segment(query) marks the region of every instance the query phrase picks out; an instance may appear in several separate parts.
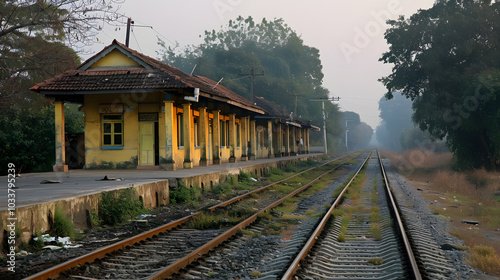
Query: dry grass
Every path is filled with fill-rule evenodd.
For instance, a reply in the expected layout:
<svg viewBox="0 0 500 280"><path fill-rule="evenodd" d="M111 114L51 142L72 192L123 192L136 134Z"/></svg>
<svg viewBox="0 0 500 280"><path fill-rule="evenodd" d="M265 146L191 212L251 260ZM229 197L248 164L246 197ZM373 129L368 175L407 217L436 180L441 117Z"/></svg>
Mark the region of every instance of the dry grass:
<svg viewBox="0 0 500 280"><path fill-rule="evenodd" d="M444 216L451 221L451 233L464 241L470 249L470 256L468 260L470 264L482 270L495 276L500 276L500 243L497 239L485 237L499 235L495 230L500 228L500 173L487 171L482 169L459 173L452 170L453 161L450 153L436 154L418 149L414 149L400 154L384 151L383 155L391 160L391 164L403 175L417 187L421 189L424 197L428 198L433 205L431 209L439 214ZM461 220L472 220L480 222L478 226L462 224Z"/></svg>
<svg viewBox="0 0 500 280"><path fill-rule="evenodd" d="M468 263L477 268L490 274L495 275L500 275L500 258L495 252L494 248L486 246L474 246L470 253L470 257L466 259Z"/></svg>

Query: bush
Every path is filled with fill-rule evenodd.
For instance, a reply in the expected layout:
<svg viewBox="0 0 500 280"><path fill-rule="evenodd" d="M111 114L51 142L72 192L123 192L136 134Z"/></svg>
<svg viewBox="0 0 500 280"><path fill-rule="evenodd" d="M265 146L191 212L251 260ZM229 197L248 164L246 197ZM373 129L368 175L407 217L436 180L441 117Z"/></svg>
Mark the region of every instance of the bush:
<svg viewBox="0 0 500 280"><path fill-rule="evenodd" d="M59 208L56 207L54 215L54 220L53 229L52 229L55 235L59 237L70 237L71 240L74 240L75 236L75 227L70 218L66 217Z"/></svg>
<svg viewBox="0 0 500 280"><path fill-rule="evenodd" d="M141 201L137 197L135 190L130 188L131 189L124 189L119 191L118 197L115 197L112 192L107 192L103 193L103 197L99 203L99 217L102 221L105 224L114 226L145 212Z"/></svg>
<svg viewBox="0 0 500 280"><path fill-rule="evenodd" d="M191 202L195 200L199 197L201 190L201 189L195 186L189 188L181 182L178 182L178 187L170 191L170 202L173 204L185 204Z"/></svg>

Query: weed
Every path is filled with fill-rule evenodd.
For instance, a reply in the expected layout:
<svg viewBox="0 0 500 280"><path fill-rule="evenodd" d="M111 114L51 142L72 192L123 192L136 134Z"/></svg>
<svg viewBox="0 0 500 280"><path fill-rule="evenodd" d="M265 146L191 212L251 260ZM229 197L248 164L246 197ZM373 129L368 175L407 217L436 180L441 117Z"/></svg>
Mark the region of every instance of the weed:
<svg viewBox="0 0 500 280"><path fill-rule="evenodd" d="M118 191L118 198L111 192L104 192L102 198L99 202L99 219L101 219L104 224L112 225L112 226L120 224L142 213L148 212L143 208L142 202L138 198L134 189L130 188L131 189L125 189Z"/></svg>
<svg viewBox="0 0 500 280"><path fill-rule="evenodd" d="M284 172L280 169L274 167L270 167L269 171L266 171L264 175L266 177L271 177L271 175L276 175L280 176L284 174Z"/></svg>
<svg viewBox="0 0 500 280"><path fill-rule="evenodd" d="M243 235L247 235L253 238L255 238L259 236L259 234L249 230L243 229L240 230L240 231Z"/></svg>
<svg viewBox="0 0 500 280"><path fill-rule="evenodd" d="M372 237L373 238L378 241L382 240L381 239L381 229L380 224L376 223L372 223L370 227L370 233Z"/></svg>
<svg viewBox="0 0 500 280"><path fill-rule="evenodd" d="M257 277L262 275L262 273L258 271L253 271L251 274L252 277Z"/></svg>
<svg viewBox="0 0 500 280"><path fill-rule="evenodd" d="M379 207L372 207L371 210L370 218L370 222L374 223L378 223L380 220L380 216Z"/></svg>
<svg viewBox="0 0 500 280"><path fill-rule="evenodd" d="M291 219L298 220L305 220L306 218L306 216L302 215L283 214L281 218L285 220L293 220Z"/></svg>
<svg viewBox="0 0 500 280"><path fill-rule="evenodd" d="M496 275L500 274L500 258L496 255L495 251L492 247L484 246L473 246L470 257L467 260L468 263L477 268L485 272Z"/></svg>
<svg viewBox="0 0 500 280"><path fill-rule="evenodd" d="M367 262L374 265L379 265L383 264L383 259L381 258L375 258L371 259L368 259Z"/></svg>
<svg viewBox="0 0 500 280"><path fill-rule="evenodd" d="M22 242L25 244L22 249L30 252L42 250L40 249L45 246L43 239L42 234L41 232L37 230L36 232L36 236L30 239L29 243L25 248L26 243ZM35 237L36 237L37 240L35 240Z"/></svg>
<svg viewBox="0 0 500 280"><path fill-rule="evenodd" d="M70 237L71 240L74 240L75 236L75 227L70 218L66 217L58 207L56 207L54 215L54 220L53 229L52 229L55 235L59 237Z"/></svg>
<svg viewBox="0 0 500 280"><path fill-rule="evenodd" d="M178 187L170 191L170 202L173 204L187 204L197 200L200 195L201 191L201 189L196 186L189 188L181 182L178 183Z"/></svg>
<svg viewBox="0 0 500 280"><path fill-rule="evenodd" d="M90 217L91 227L93 228L97 228L102 223L102 219L99 218L99 216L98 212L94 209L95 210L90 211Z"/></svg>
<svg viewBox="0 0 500 280"><path fill-rule="evenodd" d="M241 183L249 183L254 182L251 179L251 174L246 172L240 171L239 175L238 176L238 181Z"/></svg>
<svg viewBox="0 0 500 280"><path fill-rule="evenodd" d="M286 213L293 213L297 208L297 203L299 199L296 197L292 197L284 200L282 204L275 208L277 210L275 211Z"/></svg>
<svg viewBox="0 0 500 280"><path fill-rule="evenodd" d="M345 242L346 240L345 234L342 230L339 234L338 238L337 236L337 241L340 242Z"/></svg>
<svg viewBox="0 0 500 280"><path fill-rule="evenodd" d="M267 212L263 212L259 214L258 217L259 219L266 220L271 220L272 218L272 217L271 213Z"/></svg>

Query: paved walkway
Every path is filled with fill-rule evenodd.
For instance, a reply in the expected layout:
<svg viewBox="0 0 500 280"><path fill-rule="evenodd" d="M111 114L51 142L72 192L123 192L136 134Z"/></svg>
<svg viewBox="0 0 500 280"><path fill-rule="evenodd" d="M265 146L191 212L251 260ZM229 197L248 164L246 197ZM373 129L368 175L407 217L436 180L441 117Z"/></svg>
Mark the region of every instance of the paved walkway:
<svg viewBox="0 0 500 280"><path fill-rule="evenodd" d="M182 178L236 169L288 159L306 157L318 154L305 154L303 155L286 157L262 159L217 165L212 165L205 167L196 167L192 169L183 169L174 171L156 170L142 170L138 169L130 170L71 170L68 172L54 172L22 174L16 180L15 198L16 202L16 208L45 202L56 201L79 196L91 194L138 185L175 178ZM0 187L1 196L0 205L0 210L7 210L7 176L1 176L2 183ZM121 178L121 180L113 181L101 181L106 175L108 179L115 178ZM59 182L53 183L42 184L43 181Z"/></svg>

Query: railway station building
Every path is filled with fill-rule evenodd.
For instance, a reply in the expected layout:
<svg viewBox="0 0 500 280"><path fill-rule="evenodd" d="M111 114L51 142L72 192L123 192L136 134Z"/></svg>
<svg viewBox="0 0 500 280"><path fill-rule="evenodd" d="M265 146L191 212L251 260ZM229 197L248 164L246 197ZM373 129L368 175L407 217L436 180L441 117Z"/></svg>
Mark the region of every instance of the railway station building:
<svg viewBox="0 0 500 280"><path fill-rule="evenodd" d="M66 153L68 141L64 128L64 106L66 102L81 104L80 110L84 112L84 134L83 139L85 168L159 168L170 170L228 162L251 160L258 158L277 157L309 152L309 134L312 129L319 131L319 127L302 120L293 120L288 113L263 98L256 98L255 103L248 100L210 79L185 73L176 68L133 50L115 40L100 52L86 61L75 70L71 70L35 85L32 90L54 99L55 117L56 161L53 171L65 171L69 169Z"/></svg>

